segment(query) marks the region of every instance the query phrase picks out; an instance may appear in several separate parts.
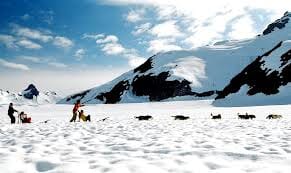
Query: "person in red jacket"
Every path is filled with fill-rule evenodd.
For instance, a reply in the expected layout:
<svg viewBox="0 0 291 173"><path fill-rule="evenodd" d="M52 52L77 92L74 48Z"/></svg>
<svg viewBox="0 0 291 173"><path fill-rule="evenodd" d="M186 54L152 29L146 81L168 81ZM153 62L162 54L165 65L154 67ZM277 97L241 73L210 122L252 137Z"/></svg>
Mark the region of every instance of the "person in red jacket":
<svg viewBox="0 0 291 173"><path fill-rule="evenodd" d="M21 123L31 123L31 117L28 117L27 114L26 114L23 112L22 111L19 115L19 117L21 121Z"/></svg>
<svg viewBox="0 0 291 173"><path fill-rule="evenodd" d="M85 106L79 102L81 101L79 100L78 99L74 106L73 111L73 116L70 121L71 122L75 122L77 118L78 112L78 110L79 108Z"/></svg>

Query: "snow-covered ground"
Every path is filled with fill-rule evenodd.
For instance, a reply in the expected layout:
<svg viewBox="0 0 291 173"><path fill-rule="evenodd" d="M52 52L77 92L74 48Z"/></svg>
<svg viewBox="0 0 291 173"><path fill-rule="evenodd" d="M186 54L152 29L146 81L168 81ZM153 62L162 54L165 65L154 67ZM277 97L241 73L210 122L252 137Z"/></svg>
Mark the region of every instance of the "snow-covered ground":
<svg viewBox="0 0 291 173"><path fill-rule="evenodd" d="M165 172L195 172L199 173L208 172L228 172L232 173L247 172L260 172L264 173L285 172L290 172L291 166L291 105L279 106L247 107L238 107L220 108L211 106L211 101L185 101L181 102L174 102L104 105L87 106L83 109L92 116L93 122L89 123L70 123L72 105L59 105L21 106L16 108L30 114L33 120L33 124L22 124L10 125L7 113L7 105L0 105L0 113L2 120L0 124L0 172L11 173L22 172L26 173L43 172L79 173L84 172L114 172L123 173L130 172L143 173L156 172L160 173ZM253 120L237 120L237 112L256 114L257 118ZM153 119L149 121L136 121L133 116L151 114ZM174 121L172 116L177 114L189 115L191 119L184 121ZM283 114L283 118L279 120L266 120L265 117L271 113ZM221 120L210 120L210 112L223 114ZM103 122L96 122L107 116L111 117ZM48 123L41 122L49 119Z"/></svg>

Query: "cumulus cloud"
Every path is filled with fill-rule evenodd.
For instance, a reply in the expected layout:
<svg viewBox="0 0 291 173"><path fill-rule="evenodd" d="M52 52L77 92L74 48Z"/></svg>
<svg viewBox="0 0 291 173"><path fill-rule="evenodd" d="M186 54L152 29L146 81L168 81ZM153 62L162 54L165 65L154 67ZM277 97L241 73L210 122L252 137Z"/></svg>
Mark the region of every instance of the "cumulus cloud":
<svg viewBox="0 0 291 173"><path fill-rule="evenodd" d="M86 53L85 49L81 49L83 48L76 50L75 54L74 55L77 59L78 60L84 59L82 58L84 57Z"/></svg>
<svg viewBox="0 0 291 173"><path fill-rule="evenodd" d="M151 29L150 33L155 36L160 37L179 37L183 36L178 25L176 25L176 21L170 20L171 21L166 21L162 23L156 25Z"/></svg>
<svg viewBox="0 0 291 173"><path fill-rule="evenodd" d="M27 66L23 64L19 64L7 61L3 59L0 59L0 64L1 66L13 69L21 70L26 71L30 70L31 69Z"/></svg>
<svg viewBox="0 0 291 173"><path fill-rule="evenodd" d="M57 35L54 39L53 44L58 47L61 48L69 48L73 46L74 45L73 41L66 37L58 36Z"/></svg>
<svg viewBox="0 0 291 173"><path fill-rule="evenodd" d="M0 34L0 43L4 44L7 48L17 48L22 47L28 49L39 49L43 47L40 43L48 43L52 44L57 47L60 48L66 49L72 47L74 44L74 42L68 38L63 36L59 36L52 33L51 31L47 30L41 30L33 29L26 27L24 27L14 23L12 23L11 25L10 23L11 30L11 34ZM92 38L93 36L94 35L84 35L83 38ZM98 37L94 36L94 38Z"/></svg>
<svg viewBox="0 0 291 173"><path fill-rule="evenodd" d="M85 33L84 35L83 33L82 39L92 39L96 40L100 38L104 37L104 34L91 34Z"/></svg>
<svg viewBox="0 0 291 173"><path fill-rule="evenodd" d="M11 24L12 28L12 33L20 37L23 37L31 39L38 40L45 43L50 41L54 38L52 36L47 33L39 31L39 30L32 29L25 27L20 26L16 24Z"/></svg>
<svg viewBox="0 0 291 173"><path fill-rule="evenodd" d="M105 37L96 40L96 43L100 45L101 45L101 50L107 54L108 55L117 55L122 54L126 52L126 49L118 42L119 40L117 36L113 35L109 35L107 36L103 36Z"/></svg>
<svg viewBox="0 0 291 173"><path fill-rule="evenodd" d="M108 43L104 44L102 49L100 49L108 55L116 55L124 53L126 50L121 44L113 42L114 43Z"/></svg>
<svg viewBox="0 0 291 173"><path fill-rule="evenodd" d="M151 29L152 24L148 22L137 26L136 25L134 31L132 31L132 34L136 36L146 32L149 31L150 27Z"/></svg>
<svg viewBox="0 0 291 173"><path fill-rule="evenodd" d="M196 0L188 1L190 0L142 0L104 0L101 2L111 5L121 5L130 6L134 9L130 11L137 11L140 9L146 9L142 17L145 18L151 23L150 29L141 27L140 24L136 24L133 28L132 34L139 37L139 41L143 40L148 46L148 50L158 51L159 47L163 51L172 48L174 49L179 48L188 49L202 46L226 39L243 39L253 37L262 31L262 29L272 21L282 16L285 11L291 9L286 9L286 4L290 4L289 0L268 1L262 0L244 0L242 1L224 0L219 1L207 0L200 1ZM172 39L176 39L169 44L165 44L165 40L161 40L161 38ZM260 22L256 22L259 18ZM167 46L160 46L162 45L169 45Z"/></svg>
<svg viewBox="0 0 291 173"><path fill-rule="evenodd" d="M17 46L18 45L14 45L16 44L14 43L16 39L12 36L11 35L1 34L0 35L0 43L4 44L7 48L16 48Z"/></svg>
<svg viewBox="0 0 291 173"><path fill-rule="evenodd" d="M138 55L137 51L135 49L131 49L125 48L121 43L120 45L119 40L117 36L113 35L104 35L103 37L99 38L96 40L96 44L100 46L101 50L107 55L113 55L117 56L118 55L128 60L128 62L131 67L135 67L141 64L145 61L145 59Z"/></svg>
<svg viewBox="0 0 291 173"><path fill-rule="evenodd" d="M155 53L169 51L175 50L179 50L183 49L179 46L175 44L175 40L173 39L169 39L163 38L165 39L156 39L149 41L149 45L147 51L150 52Z"/></svg>
<svg viewBox="0 0 291 173"><path fill-rule="evenodd" d="M26 39L23 39L19 41L18 40L17 45L18 45L25 48L30 49L41 49L42 47L42 46L36 43Z"/></svg>
<svg viewBox="0 0 291 173"><path fill-rule="evenodd" d="M113 35L109 35L107 36L96 40L96 43L98 44L102 43L100 44L107 43L117 43L119 40L117 36Z"/></svg>
<svg viewBox="0 0 291 173"><path fill-rule="evenodd" d="M244 39L249 37L253 35L254 31L256 31L256 28L254 28L254 21L249 17L251 16L245 16L241 18L239 18L241 19L236 21L232 24L231 28L231 32L229 34L228 32L228 37L235 39ZM242 29L243 27L243 31Z"/></svg>
<svg viewBox="0 0 291 173"><path fill-rule="evenodd" d="M129 12L126 16L126 20L129 22L135 23L143 20L143 16L145 12L143 9L138 9L140 10L133 10L129 11Z"/></svg>

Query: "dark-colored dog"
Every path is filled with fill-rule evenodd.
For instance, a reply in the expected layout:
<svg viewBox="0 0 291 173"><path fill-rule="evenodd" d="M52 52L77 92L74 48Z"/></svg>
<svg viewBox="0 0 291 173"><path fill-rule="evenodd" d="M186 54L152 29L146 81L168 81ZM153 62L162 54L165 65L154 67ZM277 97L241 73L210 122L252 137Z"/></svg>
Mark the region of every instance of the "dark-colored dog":
<svg viewBox="0 0 291 173"><path fill-rule="evenodd" d="M141 120L148 120L153 119L153 117L149 115L145 115L147 116L139 116L135 117L136 119Z"/></svg>
<svg viewBox="0 0 291 173"><path fill-rule="evenodd" d="M257 117L255 115L246 113L247 114L239 114L238 112L238 118L241 119L253 119Z"/></svg>
<svg viewBox="0 0 291 173"><path fill-rule="evenodd" d="M181 115L177 115L175 116L171 116L174 117L174 120L186 120L190 118L191 117Z"/></svg>
<svg viewBox="0 0 291 173"><path fill-rule="evenodd" d="M250 119L252 119L256 118L256 116L252 114L251 114L249 115L248 115Z"/></svg>
<svg viewBox="0 0 291 173"><path fill-rule="evenodd" d="M221 117L222 119L221 114L213 115L211 112L211 119L221 119Z"/></svg>
<svg viewBox="0 0 291 173"><path fill-rule="evenodd" d="M282 118L282 115L272 114L269 115L265 118L268 119L278 119Z"/></svg>

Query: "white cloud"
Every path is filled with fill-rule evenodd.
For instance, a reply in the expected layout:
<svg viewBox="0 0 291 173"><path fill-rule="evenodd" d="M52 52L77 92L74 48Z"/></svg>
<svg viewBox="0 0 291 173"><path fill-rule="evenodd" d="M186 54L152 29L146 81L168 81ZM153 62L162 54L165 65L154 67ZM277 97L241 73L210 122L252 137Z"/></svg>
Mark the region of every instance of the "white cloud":
<svg viewBox="0 0 291 173"><path fill-rule="evenodd" d="M31 69L27 66L23 64L19 64L11 62L1 59L0 60L0 64L1 66L13 69L21 70L26 71Z"/></svg>
<svg viewBox="0 0 291 173"><path fill-rule="evenodd" d="M103 44L103 48L101 50L107 54L108 55L116 55L121 54L125 52L125 48L120 44L118 43L114 43L114 42L112 43L108 43L104 45Z"/></svg>
<svg viewBox="0 0 291 173"><path fill-rule="evenodd" d="M128 22L135 23L140 21L143 20L143 16L145 12L143 9L138 9L140 10L134 10L128 11L130 12L126 15L126 19Z"/></svg>
<svg viewBox="0 0 291 173"><path fill-rule="evenodd" d="M115 36L113 35L109 35L105 37L103 35L103 38L97 39L96 42L97 44L112 43L116 43L120 40Z"/></svg>
<svg viewBox="0 0 291 173"><path fill-rule="evenodd" d="M17 45L18 45L25 48L30 49L41 49L42 47L42 46L38 44L26 39L23 39L19 41L18 40Z"/></svg>
<svg viewBox="0 0 291 173"><path fill-rule="evenodd" d="M151 29L150 33L158 37L180 37L184 35L180 32L180 29L178 25L176 25L176 21L170 20L171 21L166 21L162 23L156 25Z"/></svg>
<svg viewBox="0 0 291 173"><path fill-rule="evenodd" d="M12 35L2 34L0 34L0 43L4 44L7 48L15 48L19 47L16 45L29 49L39 49L43 46L39 44L34 41L38 41L44 43L50 43L60 48L69 48L73 46L74 42L68 38L67 37L59 36L54 36L54 35L51 31L47 30L38 30L25 27L19 25L14 23L10 24L10 25L12 29L11 30ZM84 34L83 38L89 38L93 37L93 35Z"/></svg>
<svg viewBox="0 0 291 173"><path fill-rule="evenodd" d="M233 23L233 25L231 27L231 32L227 35L231 38L236 39L244 39L249 37L253 35L256 30L253 26L254 26L254 21L249 17L251 16L244 16L244 17L237 21Z"/></svg>
<svg viewBox="0 0 291 173"><path fill-rule="evenodd" d="M77 59L78 60L84 59L82 58L84 57L86 53L85 49L81 49L83 48L76 50L75 54L74 55Z"/></svg>
<svg viewBox="0 0 291 173"><path fill-rule="evenodd" d="M99 38L96 40L96 44L100 46L102 51L107 55L113 55L117 56L118 55L128 60L128 62L131 67L135 67L143 63L145 60L144 58L140 57L135 49L131 49L125 48L121 43L120 45L119 40L117 36L113 35L105 35L101 38Z"/></svg>
<svg viewBox="0 0 291 173"><path fill-rule="evenodd" d="M0 43L4 44L7 48L16 48L17 46L17 44L16 46L14 42L16 39L14 37L10 35L0 34Z"/></svg>
<svg viewBox="0 0 291 173"><path fill-rule="evenodd" d="M193 48L210 44L220 40L229 39L243 39L253 37L262 32L262 28L264 28L272 21L282 16L286 10L291 10L285 5L290 4L290 0L264 1L266 0L244 0L240 1L226 0L215 1L211 0L190 0L142 0L101 0L103 3L111 5L121 5L133 7L135 12L141 9L150 9L143 14L143 18L146 18L150 23L154 25L149 32L139 28L140 24L133 27L132 35L139 35L139 42L147 42L148 50L156 50L152 47L165 47L162 49L174 49L180 47L184 49ZM162 38L170 38L176 40L170 44L165 44L164 41L158 41ZM160 45L169 45L167 46L158 46ZM260 19L260 22L255 21Z"/></svg>
<svg viewBox="0 0 291 173"><path fill-rule="evenodd" d="M18 58L28 61L30 61L34 63L41 63L43 61L42 58L30 56L19 56Z"/></svg>
<svg viewBox="0 0 291 173"><path fill-rule="evenodd" d="M45 43L50 41L54 38L52 36L46 33L42 32L38 30L28 28L20 26L16 24L11 24L12 28L12 33L20 37L23 37L31 39L38 40Z"/></svg>
<svg viewBox="0 0 291 173"><path fill-rule="evenodd" d="M114 35L109 35L107 36L103 36L105 37L96 40L96 43L100 45L101 45L101 50L104 52L108 55L116 55L125 53L126 49L120 44L118 43L119 39Z"/></svg>
<svg viewBox="0 0 291 173"><path fill-rule="evenodd" d="M131 32L133 33L132 34L136 36L146 32L149 31L150 27L151 29L152 24L150 23L145 23L138 26L135 26L135 30Z"/></svg>
<svg viewBox="0 0 291 173"><path fill-rule="evenodd" d="M67 68L68 66L66 64L57 62L49 62L48 65L59 68Z"/></svg>
<svg viewBox="0 0 291 173"><path fill-rule="evenodd" d="M135 54L126 54L124 55L128 60L129 66L132 67L136 67L140 65L146 61L146 59Z"/></svg>
<svg viewBox="0 0 291 173"><path fill-rule="evenodd" d="M96 40L100 38L103 38L104 36L104 34L89 34L85 33L84 35L83 33L82 39L92 39Z"/></svg>
<svg viewBox="0 0 291 173"><path fill-rule="evenodd" d="M149 41L149 46L147 50L149 52L155 53L169 51L176 50L180 50L183 49L179 46L174 44L175 42L175 40L173 39L167 39L163 38L165 39L156 39Z"/></svg>
<svg viewBox="0 0 291 173"><path fill-rule="evenodd" d="M61 48L69 48L73 46L74 45L73 41L72 41L69 39L65 37L57 36L54 38L53 44L58 47Z"/></svg>

